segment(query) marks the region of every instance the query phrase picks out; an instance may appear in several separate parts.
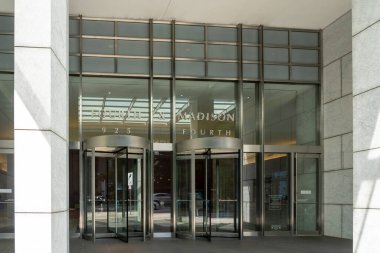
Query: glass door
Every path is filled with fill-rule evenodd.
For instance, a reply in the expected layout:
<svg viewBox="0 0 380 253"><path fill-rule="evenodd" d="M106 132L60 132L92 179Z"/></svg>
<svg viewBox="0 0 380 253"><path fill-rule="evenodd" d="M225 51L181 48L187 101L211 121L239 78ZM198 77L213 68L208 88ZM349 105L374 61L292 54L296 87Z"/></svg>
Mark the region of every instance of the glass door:
<svg viewBox="0 0 380 253"><path fill-rule="evenodd" d="M290 208L291 204L290 193L290 154L282 153L266 153L264 156L264 179L265 183L264 188L264 230L264 234L268 235L273 234L290 234Z"/></svg>
<svg viewBox="0 0 380 253"><path fill-rule="evenodd" d="M320 199L319 188L319 178L320 156L312 154L296 154L295 169L295 211L296 213L295 218L296 225L295 227L297 235L316 235L320 234L320 223L319 219L320 215L319 197Z"/></svg>
<svg viewBox="0 0 380 253"><path fill-rule="evenodd" d="M128 156L127 147L118 152L115 156L116 171L115 172L115 179L116 185L115 190L115 204L116 202L115 213L116 213L115 218L116 230L115 228L116 237L127 242L128 242L128 180L127 176Z"/></svg>

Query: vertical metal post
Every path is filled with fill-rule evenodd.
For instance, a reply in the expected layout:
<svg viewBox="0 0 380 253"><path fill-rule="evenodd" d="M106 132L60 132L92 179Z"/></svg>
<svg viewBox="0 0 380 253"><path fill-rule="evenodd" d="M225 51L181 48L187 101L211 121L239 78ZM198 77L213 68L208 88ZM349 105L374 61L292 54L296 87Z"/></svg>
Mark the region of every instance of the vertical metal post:
<svg viewBox="0 0 380 253"><path fill-rule="evenodd" d="M295 174L295 153L293 152L291 153L290 154L290 174L289 178L290 192L290 199L289 197L290 203L290 234L293 235L294 235L295 225L295 196L294 198L295 192L295 183L296 185L295 179L296 175Z"/></svg>
<svg viewBox="0 0 380 253"><path fill-rule="evenodd" d="M261 218L260 220L261 230L261 234L264 235L265 227L265 126L264 119L265 121L264 114L265 109L264 88L264 61L263 57L264 53L264 46L263 37L264 31L263 26L260 26L259 34L260 34L260 58L261 62L260 69L259 97L260 119L259 117L260 125L260 130L259 128L260 136L261 153L260 160L260 168L261 173L260 184L260 202L261 210L260 214Z"/></svg>
<svg viewBox="0 0 380 253"><path fill-rule="evenodd" d="M146 182L147 169L146 162L147 157L146 156L146 150L144 147L143 152L143 157L141 179L140 177L142 188L141 186L140 192L142 189L143 194L142 207L141 212L142 216L143 236L143 241L147 240L146 239L146 211L147 196L146 191L147 187Z"/></svg>
<svg viewBox="0 0 380 253"><path fill-rule="evenodd" d="M150 148L149 161L147 169L147 178L144 179L150 184L147 184L149 191L149 195L147 199L148 200L147 207L147 211L145 211L149 213L148 221L149 220L148 226L149 226L148 232L150 236L153 234L154 225L153 216L154 209L153 208L153 190L154 184L153 186L154 168L154 159L153 144L154 140L153 131L153 116L154 118L153 111L154 113L153 104L153 77L154 71L153 66L153 54L154 56L153 47L153 19L150 19L149 22L149 77L150 75L149 82L149 108L150 112L149 123L149 132ZM146 160L144 160L144 164L148 164Z"/></svg>
<svg viewBox="0 0 380 253"><path fill-rule="evenodd" d="M117 192L118 186L118 157L116 154L115 159L115 232L116 236L118 233L118 218L117 220L118 214L118 196Z"/></svg>
<svg viewBox="0 0 380 253"><path fill-rule="evenodd" d="M95 242L96 236L96 231L95 212L95 171L95 148L92 149L91 166L91 195L92 219L92 238L93 242Z"/></svg>
<svg viewBox="0 0 380 253"><path fill-rule="evenodd" d="M192 239L195 240L196 238L196 228L195 224L196 210L196 205L195 186L195 152L196 151L192 150L191 155L191 215L190 219L191 223L191 231Z"/></svg>
<svg viewBox="0 0 380 253"><path fill-rule="evenodd" d="M239 238L243 240L243 191L242 187L243 183L243 167L242 169L243 163L243 130L244 132L243 125L244 125L243 118L243 73L243 45L242 38L243 28L241 23L238 26L238 40L237 38L238 44L238 95L239 121L238 130L239 134L238 135L241 140L241 146L239 150L238 185L239 192L238 193L239 213L238 217L239 221Z"/></svg>
<svg viewBox="0 0 380 253"><path fill-rule="evenodd" d="M172 229L173 235L175 238L176 232L177 206L177 190L176 185L177 181L176 160L176 144L175 146L176 140L176 110L175 83L176 79L175 54L175 19L171 23L171 57L172 55L171 62L171 70L172 74L170 94L171 96L171 122L172 120L171 129L171 141L173 144L172 167L172 225Z"/></svg>

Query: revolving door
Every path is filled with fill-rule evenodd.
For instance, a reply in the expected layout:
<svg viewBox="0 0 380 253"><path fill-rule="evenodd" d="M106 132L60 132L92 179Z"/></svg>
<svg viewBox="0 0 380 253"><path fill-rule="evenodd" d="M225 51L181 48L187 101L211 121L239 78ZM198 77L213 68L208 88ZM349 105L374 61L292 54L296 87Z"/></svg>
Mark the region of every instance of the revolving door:
<svg viewBox="0 0 380 253"><path fill-rule="evenodd" d="M149 142L143 138L134 136L122 136L101 136L93 137L84 142L83 162L84 214L84 238L94 241L99 238L115 237L127 242L130 237L140 237L145 240L146 232L147 211L149 213L149 205L147 205L146 186L146 176L147 170L146 165Z"/></svg>
<svg viewBox="0 0 380 253"><path fill-rule="evenodd" d="M239 139L225 137L223 138L210 137L210 138L195 139L182 142L177 144L176 193L176 237L193 239L198 238L206 238L209 240L214 237L239 237L241 232L240 225L241 218L240 209L240 151L241 143Z"/></svg>

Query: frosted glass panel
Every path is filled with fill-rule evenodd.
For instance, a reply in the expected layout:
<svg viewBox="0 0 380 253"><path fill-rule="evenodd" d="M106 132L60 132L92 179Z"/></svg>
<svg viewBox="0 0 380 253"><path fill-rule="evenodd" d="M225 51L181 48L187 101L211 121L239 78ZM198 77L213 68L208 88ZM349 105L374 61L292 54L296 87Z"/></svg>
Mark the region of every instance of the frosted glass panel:
<svg viewBox="0 0 380 253"><path fill-rule="evenodd" d="M205 69L204 62L192 61L176 61L176 75L179 76L203 76L206 74L204 73Z"/></svg>
<svg viewBox="0 0 380 253"><path fill-rule="evenodd" d="M258 79L259 77L259 68L258 64L243 64L243 78L254 79Z"/></svg>
<svg viewBox="0 0 380 253"><path fill-rule="evenodd" d="M213 62L209 62L208 65L208 76L213 77L227 77L236 78L237 76L237 70L238 66L237 63L225 63Z"/></svg>
<svg viewBox="0 0 380 253"><path fill-rule="evenodd" d="M114 42L113 40L95 39L83 39L83 51L84 53L95 54L114 54Z"/></svg>
<svg viewBox="0 0 380 253"><path fill-rule="evenodd" d="M70 38L69 41L69 52L74 54L77 53L79 54L80 52L80 39L78 38Z"/></svg>
<svg viewBox="0 0 380 253"><path fill-rule="evenodd" d="M293 66L292 69L292 80L312 81L318 81L319 79L319 72L318 67L309 67L297 66Z"/></svg>
<svg viewBox="0 0 380 253"><path fill-rule="evenodd" d="M319 44L319 35L318 33L308 32L292 32L291 38L291 42L293 46L304 46L317 47Z"/></svg>
<svg viewBox="0 0 380 253"><path fill-rule="evenodd" d="M171 25L169 24L153 24L153 37L156 38L167 39L171 39Z"/></svg>
<svg viewBox="0 0 380 253"><path fill-rule="evenodd" d="M149 61L146 59L127 59L119 58L118 61L118 73L135 74L149 74Z"/></svg>
<svg viewBox="0 0 380 253"><path fill-rule="evenodd" d="M244 46L243 49L243 60L254 61L258 61L259 59L259 54L258 47L252 47Z"/></svg>
<svg viewBox="0 0 380 253"><path fill-rule="evenodd" d="M83 34L88 35L110 36L114 36L114 22L104 21L84 20L83 21Z"/></svg>
<svg viewBox="0 0 380 253"><path fill-rule="evenodd" d="M170 57L171 55L171 43L169 42L153 42L153 52L154 56L165 57Z"/></svg>
<svg viewBox="0 0 380 253"><path fill-rule="evenodd" d="M0 70L10 71L14 69L14 55L13 53L11 54L0 53Z"/></svg>
<svg viewBox="0 0 380 253"><path fill-rule="evenodd" d="M79 72L80 70L80 57L78 56L69 56L69 71L72 72Z"/></svg>
<svg viewBox="0 0 380 253"><path fill-rule="evenodd" d="M211 59L222 59L233 60L237 60L237 48L236 46L226 45L208 45L208 58Z"/></svg>
<svg viewBox="0 0 380 253"><path fill-rule="evenodd" d="M112 58L106 58L88 57L83 57L83 72L97 72L104 73L102 72L108 73L112 73L115 71L114 68L114 59Z"/></svg>
<svg viewBox="0 0 380 253"><path fill-rule="evenodd" d="M170 75L171 73L171 60L154 60L153 63L153 68L154 74L159 75Z"/></svg>
<svg viewBox="0 0 380 253"><path fill-rule="evenodd" d="M149 43L146 41L133 41L119 40L118 43L118 54L122 55L137 56L149 56Z"/></svg>
<svg viewBox="0 0 380 253"><path fill-rule="evenodd" d="M129 37L144 38L148 38L149 36L149 24L145 23L131 23L123 22L119 22L117 23L118 31L118 36L123 37Z"/></svg>
<svg viewBox="0 0 380 253"><path fill-rule="evenodd" d="M288 31L274 30L264 30L264 44L272 44L283 45L287 45L288 43Z"/></svg>
<svg viewBox="0 0 380 253"><path fill-rule="evenodd" d="M319 60L319 55L318 50L310 50L296 49L292 49L292 62L294 63L313 64L318 64Z"/></svg>
<svg viewBox="0 0 380 253"><path fill-rule="evenodd" d="M288 66L274 65L265 65L264 68L264 75L265 79L274 80L288 80L289 78L289 71Z"/></svg>
<svg viewBox="0 0 380 253"><path fill-rule="evenodd" d="M14 31L14 17L8 16L0 16L0 32L3 33L13 33Z"/></svg>
<svg viewBox="0 0 380 253"><path fill-rule="evenodd" d="M204 58L204 44L180 43L176 43L176 57L182 58L180 57L193 58Z"/></svg>
<svg viewBox="0 0 380 253"><path fill-rule="evenodd" d="M176 39L187 40L204 40L204 27L202 26L182 25L176 25Z"/></svg>
<svg viewBox="0 0 380 253"><path fill-rule="evenodd" d="M287 63L288 61L288 49L282 48L264 48L264 61L281 62Z"/></svg>
<svg viewBox="0 0 380 253"><path fill-rule="evenodd" d="M236 42L237 40L237 30L236 28L232 28L218 27L209 26L208 29L208 40L211 41L230 42Z"/></svg>
<svg viewBox="0 0 380 253"><path fill-rule="evenodd" d="M242 37L242 39L243 43L247 43L258 44L259 42L259 37L258 30L256 29L247 28L243 28Z"/></svg>
<svg viewBox="0 0 380 253"><path fill-rule="evenodd" d="M0 51L14 51L14 36L12 35L0 35Z"/></svg>

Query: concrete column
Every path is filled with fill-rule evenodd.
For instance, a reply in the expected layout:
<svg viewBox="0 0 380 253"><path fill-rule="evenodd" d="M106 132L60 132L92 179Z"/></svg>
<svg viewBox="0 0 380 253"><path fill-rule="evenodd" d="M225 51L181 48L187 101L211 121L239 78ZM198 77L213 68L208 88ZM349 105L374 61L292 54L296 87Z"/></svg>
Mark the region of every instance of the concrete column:
<svg viewBox="0 0 380 253"><path fill-rule="evenodd" d="M68 0L15 0L15 88L14 92L15 134L15 253L32 253L69 252L68 212L68 90Z"/></svg>
<svg viewBox="0 0 380 253"><path fill-rule="evenodd" d="M353 252L357 253L378 252L380 247L379 233L380 223L380 74L380 43L380 1L376 0L353 0L353 20L352 24L353 57L353 158L354 179L353 184L353 213L354 217L353 230Z"/></svg>

